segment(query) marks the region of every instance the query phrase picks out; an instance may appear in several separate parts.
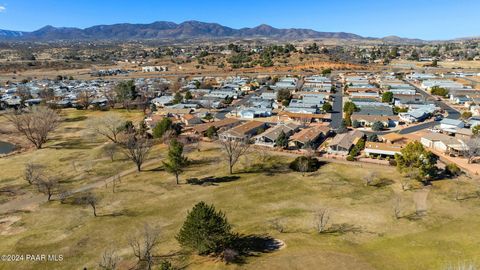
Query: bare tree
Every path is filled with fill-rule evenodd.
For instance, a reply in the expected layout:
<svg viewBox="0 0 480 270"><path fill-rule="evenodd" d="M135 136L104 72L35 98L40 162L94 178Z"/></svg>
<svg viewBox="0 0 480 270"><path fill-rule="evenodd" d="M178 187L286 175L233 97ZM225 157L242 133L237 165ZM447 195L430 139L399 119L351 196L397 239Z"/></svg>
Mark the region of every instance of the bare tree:
<svg viewBox="0 0 480 270"><path fill-rule="evenodd" d="M112 143L105 145L103 148L104 151L106 156L109 157L112 162L114 161L114 157L118 149L116 144Z"/></svg>
<svg viewBox="0 0 480 270"><path fill-rule="evenodd" d="M89 121L88 126L90 130L97 134L105 137L114 143L118 143L118 135L122 132L125 121L120 115L116 113L108 112L99 117L94 118Z"/></svg>
<svg viewBox="0 0 480 270"><path fill-rule="evenodd" d="M144 138L136 138L134 134L130 134L122 144L124 151L125 156L131 160L135 163L137 167L137 171L141 171L141 166L147 158L150 150L153 145L150 139Z"/></svg>
<svg viewBox="0 0 480 270"><path fill-rule="evenodd" d="M222 146L223 152L228 163L229 169L229 173L233 175L233 169L234 165L238 162L239 158L246 154L250 146L251 145L247 142L239 140L231 140L225 139L227 140L220 140L220 142Z"/></svg>
<svg viewBox="0 0 480 270"><path fill-rule="evenodd" d="M159 241L159 230L156 228L154 228L147 224L144 224L143 231L138 232L129 239L129 244L133 250L134 256L138 259L139 263L146 263L146 269L151 270L153 265L153 249L158 245Z"/></svg>
<svg viewBox="0 0 480 270"><path fill-rule="evenodd" d="M401 199L398 195L393 198L393 213L395 218L397 219L401 218Z"/></svg>
<svg viewBox="0 0 480 270"><path fill-rule="evenodd" d="M48 197L48 201L51 201L51 198L53 195L57 190L59 185L58 186L58 182L56 179L49 177L43 177L45 178L38 179L36 183L39 191L47 195Z"/></svg>
<svg viewBox="0 0 480 270"><path fill-rule="evenodd" d="M117 265L120 259L116 253L117 252L113 249L108 249L110 250L105 250L102 255L101 262L100 260L99 266L101 269L108 270L115 270L117 269Z"/></svg>
<svg viewBox="0 0 480 270"><path fill-rule="evenodd" d="M280 233L286 232L285 231L285 227L283 222L278 218L275 219L271 220L270 219L269 223L273 229L274 229Z"/></svg>
<svg viewBox="0 0 480 270"><path fill-rule="evenodd" d="M112 192L115 193L116 187L118 184L119 183L121 182L121 178L120 175L115 175L114 177L113 175L112 184Z"/></svg>
<svg viewBox="0 0 480 270"><path fill-rule="evenodd" d="M84 90L80 92L77 97L77 101L78 105L79 105L84 109L88 109L89 105L90 106L92 102L91 95L92 94L88 92L90 91Z"/></svg>
<svg viewBox="0 0 480 270"><path fill-rule="evenodd" d="M43 170L44 168L42 165L29 162L25 165L24 176L25 179L30 185L35 184L36 184L43 174Z"/></svg>
<svg viewBox="0 0 480 270"><path fill-rule="evenodd" d="M60 118L58 114L53 110L46 107L40 106L36 106L24 112L16 111L12 111L5 115L8 121L13 124L17 131L24 135L28 140L34 144L37 149L42 149L43 144L47 142L49 134L57 128L60 123Z"/></svg>
<svg viewBox="0 0 480 270"><path fill-rule="evenodd" d="M59 196L60 201L62 204L66 202L66 201L72 194L72 192L68 190L63 190L61 191L60 191L58 196Z"/></svg>
<svg viewBox="0 0 480 270"><path fill-rule="evenodd" d="M76 199L76 203L82 205L88 205L92 207L93 213L96 218L97 216L97 214L96 210L99 200L99 198L94 194L90 192L87 192Z"/></svg>
<svg viewBox="0 0 480 270"><path fill-rule="evenodd" d="M116 95L115 91L110 87L106 87L102 89L102 93L104 97L105 97L110 108L114 108L115 105Z"/></svg>
<svg viewBox="0 0 480 270"><path fill-rule="evenodd" d="M465 142L466 148L467 148L464 154L468 159L468 163L472 163L472 162L476 157L480 156L480 136L475 136Z"/></svg>
<svg viewBox="0 0 480 270"><path fill-rule="evenodd" d="M330 220L330 212L328 208L320 208L315 214L314 216L314 220L315 228L318 233L322 233L326 231L328 224Z"/></svg>

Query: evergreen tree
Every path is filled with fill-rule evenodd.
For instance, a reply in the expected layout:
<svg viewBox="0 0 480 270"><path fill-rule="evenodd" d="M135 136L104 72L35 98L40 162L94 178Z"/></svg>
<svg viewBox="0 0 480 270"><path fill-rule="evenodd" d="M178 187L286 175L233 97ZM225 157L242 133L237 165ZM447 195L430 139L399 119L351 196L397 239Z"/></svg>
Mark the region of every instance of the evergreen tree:
<svg viewBox="0 0 480 270"><path fill-rule="evenodd" d="M280 134L279 134L277 139L276 140L276 144L278 147L285 148L288 146L288 138L284 131L282 130Z"/></svg>
<svg viewBox="0 0 480 270"><path fill-rule="evenodd" d="M189 100L193 98L193 97L190 91L187 91L185 94L185 99Z"/></svg>
<svg viewBox="0 0 480 270"><path fill-rule="evenodd" d="M168 130L172 127L172 120L169 118L165 117L158 123L156 125L153 129L153 137L156 138L161 138L166 132Z"/></svg>
<svg viewBox="0 0 480 270"><path fill-rule="evenodd" d="M182 102L183 98L183 96L178 92L176 92L174 96L173 101L174 104L178 104Z"/></svg>
<svg viewBox="0 0 480 270"><path fill-rule="evenodd" d="M183 144L179 142L175 139L171 140L169 147L168 156L167 162L163 162L166 171L176 176L176 183L179 184L179 176L183 171L184 167L186 166L188 162L187 158L183 156Z"/></svg>
<svg viewBox="0 0 480 270"><path fill-rule="evenodd" d="M219 254L231 245L235 237L224 213L215 209L213 205L208 205L203 201L196 204L191 211L189 211L186 219L176 238L182 247L194 250L200 255Z"/></svg>

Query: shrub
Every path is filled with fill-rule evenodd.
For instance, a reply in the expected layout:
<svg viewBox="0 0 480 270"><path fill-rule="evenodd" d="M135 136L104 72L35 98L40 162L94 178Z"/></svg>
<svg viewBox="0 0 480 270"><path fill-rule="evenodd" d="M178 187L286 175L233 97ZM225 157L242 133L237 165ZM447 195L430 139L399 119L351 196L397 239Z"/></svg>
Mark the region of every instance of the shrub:
<svg viewBox="0 0 480 270"><path fill-rule="evenodd" d="M384 124L383 123L379 121L375 121L372 125L371 129L374 131L380 131L384 128Z"/></svg>
<svg viewBox="0 0 480 270"><path fill-rule="evenodd" d="M449 163L445 168L445 172L447 175L454 176L459 176L461 173L461 169L454 163Z"/></svg>
<svg viewBox="0 0 480 270"><path fill-rule="evenodd" d="M350 156L347 156L346 160L349 161L355 161L355 158L353 156L349 155Z"/></svg>
<svg viewBox="0 0 480 270"><path fill-rule="evenodd" d="M320 166L320 161L316 158L312 157L300 156L290 163L289 167L293 170L299 172L312 172L318 170Z"/></svg>

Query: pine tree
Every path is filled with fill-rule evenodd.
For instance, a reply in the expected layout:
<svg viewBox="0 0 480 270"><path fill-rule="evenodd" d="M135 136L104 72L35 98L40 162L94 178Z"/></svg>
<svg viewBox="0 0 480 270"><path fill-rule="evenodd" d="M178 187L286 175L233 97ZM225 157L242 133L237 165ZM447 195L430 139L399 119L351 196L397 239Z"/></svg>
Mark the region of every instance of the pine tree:
<svg viewBox="0 0 480 270"><path fill-rule="evenodd" d="M224 213L220 211L216 211L213 205L208 205L203 201L196 204L191 211L189 211L186 219L176 238L183 247L195 250L200 255L216 254L220 253L231 245L234 238L231 228Z"/></svg>
<svg viewBox="0 0 480 270"><path fill-rule="evenodd" d="M166 162L163 162L165 168L167 172L168 172L175 175L176 179L176 183L179 184L179 175L183 172L183 168L187 165L188 161L186 157L183 156L183 144L179 142L176 139L172 139L170 143L168 154L168 158Z"/></svg>
<svg viewBox="0 0 480 270"><path fill-rule="evenodd" d="M288 146L288 140L287 136L283 130L282 130L277 139L276 140L276 144L278 147L285 148Z"/></svg>

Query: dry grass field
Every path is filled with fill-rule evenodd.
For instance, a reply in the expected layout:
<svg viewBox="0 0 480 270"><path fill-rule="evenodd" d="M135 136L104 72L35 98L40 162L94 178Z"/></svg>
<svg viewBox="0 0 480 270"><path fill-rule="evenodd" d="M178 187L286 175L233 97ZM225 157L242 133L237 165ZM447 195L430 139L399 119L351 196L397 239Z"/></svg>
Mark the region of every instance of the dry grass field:
<svg viewBox="0 0 480 270"><path fill-rule="evenodd" d="M266 157L253 151L236 166L234 176L230 178L218 144L202 142L199 151L190 151L187 155L192 162L181 176L181 184L176 186L174 177L163 170L161 161L166 153L165 145L156 146L150 156L151 162L143 171L123 176L114 194L110 185L101 185L91 190L101 199L98 205L98 217L94 217L91 208L45 200L27 209L0 214L0 254L62 254L65 259L61 262L20 262L14 263L0 262L0 269L97 269L103 251L114 247L121 258L120 269L129 269L136 264L127 239L146 223L160 227L160 241L154 255L165 256L177 267L187 269L444 269L448 266L466 262L478 263L480 234L480 198L475 194L478 190L477 181L463 177L453 180L438 181L426 188L414 183L412 189L403 192L400 183L405 180L393 167L359 164L326 163L316 172L304 176L288 169L291 158L271 153ZM14 187L23 199L39 194L22 179L24 163L31 161L44 164L61 179L61 185L67 188L78 188L135 167L118 152L113 162L101 155L104 140L85 133L87 120L103 113L67 110L62 114L66 119L43 150L32 150L0 159L0 189ZM247 257L244 264L226 264L214 258L197 256L183 252L175 239L188 210L202 200L225 212L235 231L245 235L267 235L286 243L281 249L270 252L260 252L253 256ZM315 213L322 208L328 208L330 213L329 232L320 234L315 231ZM378 172L376 186L366 186L363 179L371 172ZM211 178L208 185L186 184L186 178ZM127 118L140 120L140 114L133 112L121 112ZM14 199L0 192L0 200L4 202ZM400 219L394 217L394 205L400 209Z"/></svg>

